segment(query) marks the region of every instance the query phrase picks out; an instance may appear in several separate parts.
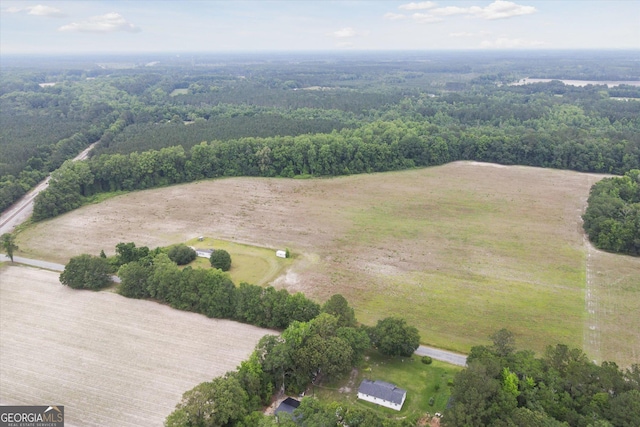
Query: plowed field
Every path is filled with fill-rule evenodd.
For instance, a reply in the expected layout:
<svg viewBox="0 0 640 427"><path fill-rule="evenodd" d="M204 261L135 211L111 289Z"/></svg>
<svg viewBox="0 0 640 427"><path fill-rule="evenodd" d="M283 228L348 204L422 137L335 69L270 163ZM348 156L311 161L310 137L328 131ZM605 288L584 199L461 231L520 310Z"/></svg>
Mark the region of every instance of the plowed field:
<svg viewBox="0 0 640 427"><path fill-rule="evenodd" d="M153 302L128 299L111 292L75 291L59 284L57 273L25 267L3 266L0 271L0 405L64 405L66 426L161 426L166 417L180 400L183 393L198 384L235 369L241 361L247 359L260 338L271 331L229 321L209 319L201 315L179 311Z"/></svg>

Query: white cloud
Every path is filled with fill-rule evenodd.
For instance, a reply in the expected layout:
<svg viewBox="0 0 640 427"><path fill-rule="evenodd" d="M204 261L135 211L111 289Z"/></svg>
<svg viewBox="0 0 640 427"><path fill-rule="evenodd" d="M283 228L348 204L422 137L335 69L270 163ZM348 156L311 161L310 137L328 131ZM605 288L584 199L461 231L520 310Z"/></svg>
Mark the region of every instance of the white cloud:
<svg viewBox="0 0 640 427"><path fill-rule="evenodd" d="M518 4L508 1L500 0L496 0L485 8L475 7L470 8L473 14L482 18L490 20L509 18L515 16L525 15L534 13L537 11L535 7L531 6L518 5Z"/></svg>
<svg viewBox="0 0 640 427"><path fill-rule="evenodd" d="M500 37L492 41L488 40L484 40L479 47L490 49L510 49L532 47L540 46L544 44L543 42L534 40L534 41L525 40L517 38L516 39L512 39L504 37Z"/></svg>
<svg viewBox="0 0 640 427"><path fill-rule="evenodd" d="M398 20L405 19L406 17L406 15L393 13L389 12L391 13L386 13L384 16L385 19L392 20Z"/></svg>
<svg viewBox="0 0 640 427"><path fill-rule="evenodd" d="M76 22L65 25L59 28L58 31L67 32L86 32L105 33L122 31L129 32L139 32L140 28L127 21L123 16L118 13L112 12L104 15L91 17L84 21Z"/></svg>
<svg viewBox="0 0 640 427"><path fill-rule="evenodd" d="M333 36L337 38L346 38L353 37L357 35L356 31L353 28L349 27L345 27L330 34Z"/></svg>
<svg viewBox="0 0 640 427"><path fill-rule="evenodd" d="M41 5L37 5L35 6L27 7L26 9L29 15L43 16L54 17L62 17L66 16L62 11L54 7Z"/></svg>
<svg viewBox="0 0 640 427"><path fill-rule="evenodd" d="M536 8L532 6L519 5L510 1L502 0L496 0L485 7L474 6L470 7L451 6L441 7L434 7L437 5L433 2L411 3L400 6L401 9L412 10L418 10L427 9L428 13L415 13L411 16L418 22L425 23L441 22L443 17L459 15L465 15L482 19L491 20L501 19L530 14L537 12ZM399 19L400 15L389 13L384 18L391 19Z"/></svg>
<svg viewBox="0 0 640 427"><path fill-rule="evenodd" d="M406 4L401 5L397 8L404 10L421 10L430 9L436 7L436 3L431 1L424 1L426 2L421 2L417 3L413 2Z"/></svg>
<svg viewBox="0 0 640 427"><path fill-rule="evenodd" d="M465 8L454 6L449 6L447 7L443 7L434 9L430 11L432 13L436 15L443 16L447 16L463 14L470 14L472 8Z"/></svg>
<svg viewBox="0 0 640 427"><path fill-rule="evenodd" d="M431 23L442 22L443 18L430 14L420 13L413 13L412 18L416 21L420 23Z"/></svg>
<svg viewBox="0 0 640 427"><path fill-rule="evenodd" d="M25 12L29 15L39 16L56 17L62 17L66 16L62 11L54 7L41 5L36 5L23 8L15 7L9 7L1 10L4 12L9 13L16 13Z"/></svg>

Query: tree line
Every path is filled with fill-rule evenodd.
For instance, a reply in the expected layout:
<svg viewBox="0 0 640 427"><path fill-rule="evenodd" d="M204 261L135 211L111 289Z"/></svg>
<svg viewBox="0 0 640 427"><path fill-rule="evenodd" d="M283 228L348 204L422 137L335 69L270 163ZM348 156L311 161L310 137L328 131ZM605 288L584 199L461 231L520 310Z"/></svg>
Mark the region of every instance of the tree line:
<svg viewBox="0 0 640 427"><path fill-rule="evenodd" d="M301 175L328 176L385 171L436 165L456 160L470 160L569 169L580 171L620 173L625 170L640 168L640 142L624 141L613 145L603 136L578 138L575 129L563 126L548 138L542 138L534 132L508 133L497 127L462 129L420 121L374 121L355 129L344 129L327 134L302 135L294 137L244 138L238 140L203 142L186 151L180 146L129 154L100 155L85 162L67 162L53 174L49 187L36 198L34 209L34 220L52 217L80 206L86 198L98 193L124 190L129 191L223 176L293 177Z"/></svg>
<svg viewBox="0 0 640 427"><path fill-rule="evenodd" d="M628 427L637 426L640 419L640 364L622 371L614 362L604 362L600 365L591 362L580 349L572 349L564 345L549 346L542 357L536 357L532 351L516 351L514 335L504 328L492 336L493 345L473 347L467 359L468 367L455 376L450 405L444 414L443 422L445 426L452 427L464 426L531 427L545 426L550 427Z"/></svg>
<svg viewBox="0 0 640 427"><path fill-rule="evenodd" d="M584 228L591 242L597 247L604 250L638 256L640 252L640 170L635 169L628 172L623 176L603 179L592 186L588 201L588 206L583 216Z"/></svg>

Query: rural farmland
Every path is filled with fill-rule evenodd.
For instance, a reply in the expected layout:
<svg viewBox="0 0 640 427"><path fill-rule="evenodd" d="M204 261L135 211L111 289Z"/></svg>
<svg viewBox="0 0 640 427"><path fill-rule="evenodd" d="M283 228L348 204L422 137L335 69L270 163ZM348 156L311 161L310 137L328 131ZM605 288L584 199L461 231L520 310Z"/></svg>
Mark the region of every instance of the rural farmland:
<svg viewBox="0 0 640 427"><path fill-rule="evenodd" d="M249 355L260 338L271 331L230 321L210 319L198 314L179 311L153 302L128 299L109 291L97 292L75 291L59 284L58 273L31 268L4 265L0 270L0 403L4 405L19 405L39 403L64 405L67 426L160 426L186 390L236 368Z"/></svg>
<svg viewBox="0 0 640 427"><path fill-rule="evenodd" d="M514 331L519 346L542 352L547 345L558 343L584 348L593 359L614 360L622 366L640 361L632 349L640 347L638 333L608 334L605 341L599 331L613 331L621 325L631 331L640 330L633 300L638 288L635 272L640 271L640 261L631 257L615 257L620 265L590 287L626 282L613 299L600 298L598 325L591 324L596 313L589 314L586 308L587 252L580 221L590 187L603 176L566 171L468 162L456 162L441 166L407 171L310 180L247 178L218 179L125 194L29 227L17 236L22 255L64 263L79 253L98 254L103 248L109 255L118 242L129 241L152 247L188 241L200 235L268 248L290 247L294 256L294 264L271 284L293 292L300 291L322 303L333 293L342 293L355 308L358 319L369 325L389 315L401 315L420 330L423 343L464 352L474 345L488 343L487 336L505 326ZM591 256L588 267L597 272L605 268L599 264L608 257Z"/></svg>

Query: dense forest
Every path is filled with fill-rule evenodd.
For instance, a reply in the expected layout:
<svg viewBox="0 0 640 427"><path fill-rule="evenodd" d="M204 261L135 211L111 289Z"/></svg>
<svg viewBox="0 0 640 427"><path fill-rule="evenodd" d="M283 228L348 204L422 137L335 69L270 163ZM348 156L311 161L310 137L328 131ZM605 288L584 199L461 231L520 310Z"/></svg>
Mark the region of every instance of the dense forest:
<svg viewBox="0 0 640 427"><path fill-rule="evenodd" d="M569 348L561 344L548 347L543 357L539 358L529 351L516 351L514 336L507 330L501 330L492 335L493 345L473 347L467 361L469 366L456 377L452 393L451 404L445 415L445 426L516 426L521 427L532 426L581 426L611 426L630 427L635 426L640 418L640 366L636 365L624 372L613 362L604 362L599 366L591 362L581 350Z"/></svg>
<svg viewBox="0 0 640 427"><path fill-rule="evenodd" d="M45 219L78 207L97 193L134 190L223 176L260 176L271 177L326 176L386 171L436 165L461 159L621 175L640 166L640 87L631 85L608 86L597 84L600 79L632 81L640 76L640 67L624 52L548 53L536 59L515 52L508 55L487 54L417 53L398 54L310 55L288 55L173 58L141 58L121 57L86 59L63 58L43 64L22 57L8 60L0 75L0 153L0 209L4 210L49 173L55 171L49 188L36 201L34 219ZM522 85L511 84L524 77L594 79L593 84L578 88L559 81ZM96 141L91 160L81 164L63 163ZM635 253L616 244L597 244L608 250Z"/></svg>

